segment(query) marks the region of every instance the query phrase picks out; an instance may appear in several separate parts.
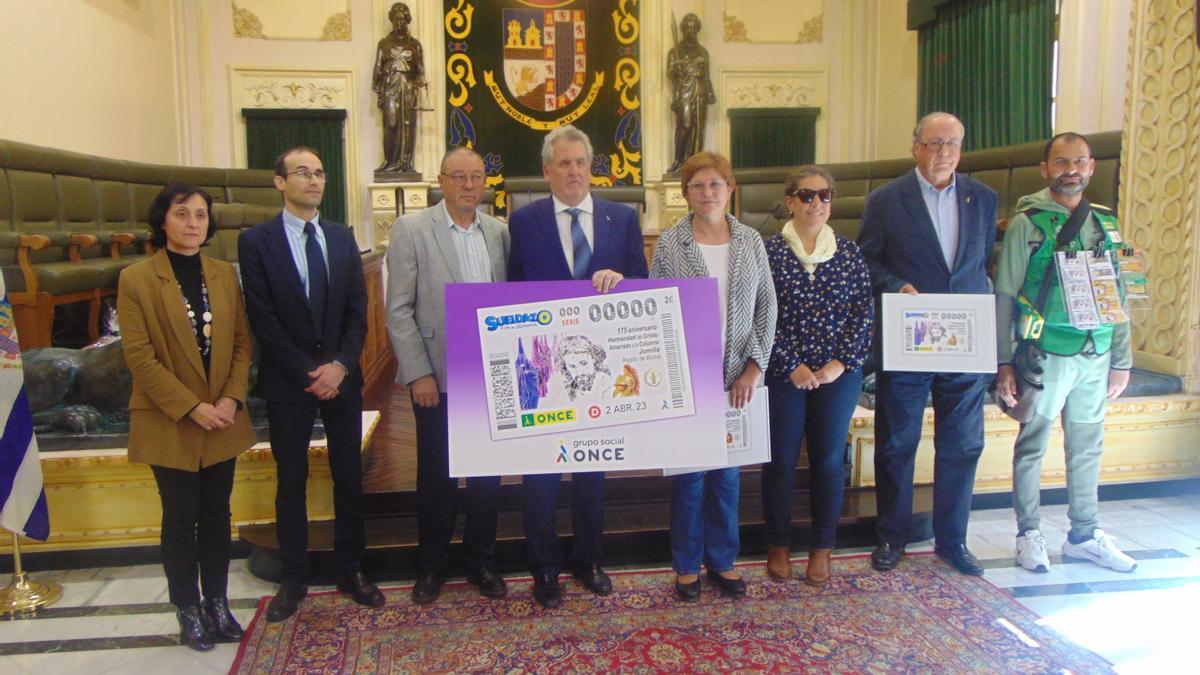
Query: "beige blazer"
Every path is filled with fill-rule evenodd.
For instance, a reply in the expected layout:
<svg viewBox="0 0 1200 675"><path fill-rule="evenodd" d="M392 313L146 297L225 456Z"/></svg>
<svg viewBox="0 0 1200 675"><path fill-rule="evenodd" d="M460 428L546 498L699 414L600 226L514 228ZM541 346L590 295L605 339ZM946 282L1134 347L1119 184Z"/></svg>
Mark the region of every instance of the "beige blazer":
<svg viewBox="0 0 1200 675"><path fill-rule="evenodd" d="M440 391L446 392L445 284L463 282L461 265L442 201L429 208L397 218L391 229L386 259L388 276L386 297L387 323L392 346L398 361L396 382L408 384L426 375L434 374ZM480 212L479 218L495 281L506 281L506 265L510 244L507 227L503 222Z"/></svg>
<svg viewBox="0 0 1200 675"><path fill-rule="evenodd" d="M127 364L133 375L128 456L129 461L194 472L237 456L256 442L246 408L252 342L235 269L228 263L202 256L201 263L213 315L210 372L204 374L201 357L180 289L164 249L125 269L120 276L118 295L118 316ZM206 432L187 415L199 402L214 403L221 397L230 397L241 403L233 425L220 431Z"/></svg>

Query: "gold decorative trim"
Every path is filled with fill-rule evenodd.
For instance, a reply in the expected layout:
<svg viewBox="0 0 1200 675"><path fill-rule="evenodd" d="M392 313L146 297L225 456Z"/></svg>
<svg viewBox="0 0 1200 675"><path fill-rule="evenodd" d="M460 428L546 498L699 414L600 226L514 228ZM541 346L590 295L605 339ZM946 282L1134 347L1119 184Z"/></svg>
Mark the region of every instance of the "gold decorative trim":
<svg viewBox="0 0 1200 675"><path fill-rule="evenodd" d="M637 0L619 0L619 7L613 11L611 15L614 25L614 32L617 39L621 44L632 44L637 40L640 30L637 14L628 5L637 4Z"/></svg>
<svg viewBox="0 0 1200 675"><path fill-rule="evenodd" d="M320 41L352 41L352 24L349 9L346 12L338 13L327 18Z"/></svg>
<svg viewBox="0 0 1200 675"><path fill-rule="evenodd" d="M464 0L458 0L457 5L445 13L444 22L447 34L451 39L462 40L471 32L473 15L475 7Z"/></svg>
<svg viewBox="0 0 1200 675"><path fill-rule="evenodd" d="M740 19L735 16L723 12L723 23L724 33L723 38L725 43L747 43L751 42L744 24Z"/></svg>
<svg viewBox="0 0 1200 675"><path fill-rule="evenodd" d="M246 38L267 39L264 34L262 21L252 12L238 7L236 3L232 3L232 19L234 36L240 38Z"/></svg>
<svg viewBox="0 0 1200 675"><path fill-rule="evenodd" d="M797 43L804 44L823 43L823 14L819 14L804 23L798 35Z"/></svg>
<svg viewBox="0 0 1200 675"><path fill-rule="evenodd" d="M247 101L252 107L265 108L295 108L299 109L322 108L330 109L344 107L343 100L344 88L338 85L309 81L272 81L264 83L252 83L244 86L244 91L247 95Z"/></svg>

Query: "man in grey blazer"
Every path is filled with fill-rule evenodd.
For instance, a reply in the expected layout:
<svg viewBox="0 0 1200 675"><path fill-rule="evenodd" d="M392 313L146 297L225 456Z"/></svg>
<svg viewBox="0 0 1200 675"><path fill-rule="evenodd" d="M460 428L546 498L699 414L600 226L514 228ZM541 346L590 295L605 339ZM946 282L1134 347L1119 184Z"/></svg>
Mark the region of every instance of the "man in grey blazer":
<svg viewBox="0 0 1200 675"><path fill-rule="evenodd" d="M397 381L409 385L416 424L418 459L417 479L419 564L421 571L411 595L418 605L436 600L445 578L447 555L455 524L458 480L449 477L445 321L445 283L505 281L509 240L507 226L477 209L485 189L484 163L477 153L467 148L453 148L443 158L438 179L445 199L428 209L399 218L392 226L388 250L387 324L398 363ZM500 477L476 477L467 480L466 515L463 545L468 580L486 597L499 598L507 593L506 583L493 569L496 532L496 503Z"/></svg>

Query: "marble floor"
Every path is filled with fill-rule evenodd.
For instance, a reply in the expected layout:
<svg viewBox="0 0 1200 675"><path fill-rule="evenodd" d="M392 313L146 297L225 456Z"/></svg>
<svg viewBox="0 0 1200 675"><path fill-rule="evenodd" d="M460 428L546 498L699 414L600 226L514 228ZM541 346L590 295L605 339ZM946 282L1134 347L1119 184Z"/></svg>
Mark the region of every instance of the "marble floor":
<svg viewBox="0 0 1200 675"><path fill-rule="evenodd" d="M1036 575L1016 567L1013 557L1014 521L1010 509L973 511L968 546L988 567L986 577L1042 617L1040 622L1112 661L1122 673L1195 672L1196 660L1190 641L1195 638L1195 614L1200 605L1200 494L1169 497L1105 502L1101 504L1105 530L1140 563L1135 571L1124 574L1054 555L1051 572ZM159 565L132 566L33 572L37 578L58 581L63 587L63 599L35 617L0 622L0 672L10 675L73 673L198 673L227 672L236 655L236 645L220 645L204 655L177 645L177 625ZM273 585L251 576L242 560L232 562L229 591L234 612L245 626L251 620L258 597L274 592ZM1053 554L1059 551L1067 526L1065 505L1043 508L1043 529ZM514 591L528 592L522 583Z"/></svg>

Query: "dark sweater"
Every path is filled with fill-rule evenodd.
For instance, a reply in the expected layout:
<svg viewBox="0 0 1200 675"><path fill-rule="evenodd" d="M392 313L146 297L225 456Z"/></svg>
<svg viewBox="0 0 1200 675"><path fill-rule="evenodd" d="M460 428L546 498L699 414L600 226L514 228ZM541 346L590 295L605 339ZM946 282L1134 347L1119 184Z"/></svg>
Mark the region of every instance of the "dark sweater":
<svg viewBox="0 0 1200 675"><path fill-rule="evenodd" d="M198 347L206 375L209 369L211 352L207 353L203 351L205 340L201 332L203 324L202 315L205 310L201 288L202 271L200 254L184 255L167 250L167 254L174 274L179 284L184 297L190 305L196 316L194 325Z"/></svg>

